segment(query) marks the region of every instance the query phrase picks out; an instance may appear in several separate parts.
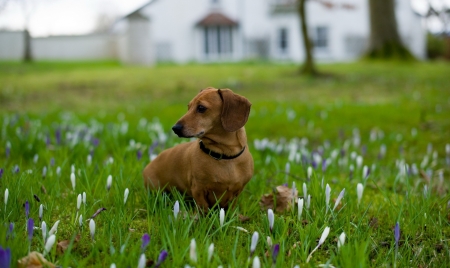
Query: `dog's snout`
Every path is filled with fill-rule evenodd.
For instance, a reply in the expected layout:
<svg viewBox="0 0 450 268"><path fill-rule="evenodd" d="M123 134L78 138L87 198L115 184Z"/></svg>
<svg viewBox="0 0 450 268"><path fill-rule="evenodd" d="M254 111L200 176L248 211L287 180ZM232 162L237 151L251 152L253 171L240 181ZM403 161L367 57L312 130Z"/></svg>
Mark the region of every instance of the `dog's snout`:
<svg viewBox="0 0 450 268"><path fill-rule="evenodd" d="M172 129L176 135L177 134L180 138L182 136L183 126L183 125L178 123L176 124L172 127Z"/></svg>

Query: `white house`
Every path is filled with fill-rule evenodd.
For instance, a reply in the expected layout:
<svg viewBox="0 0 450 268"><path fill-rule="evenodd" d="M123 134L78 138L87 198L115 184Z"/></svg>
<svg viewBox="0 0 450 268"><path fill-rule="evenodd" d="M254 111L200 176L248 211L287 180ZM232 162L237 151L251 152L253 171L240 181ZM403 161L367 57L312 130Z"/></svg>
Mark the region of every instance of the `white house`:
<svg viewBox="0 0 450 268"><path fill-rule="evenodd" d="M300 22L296 7L297 0L154 0L122 18L112 25L110 33L75 36L53 36L45 38L32 38L32 53L37 60L88 60L117 59L126 64L152 65L156 62L173 62L177 63L237 61L260 58L278 61L302 62L304 58L303 44L300 29ZM369 19L368 0L308 0L307 5L307 19L312 40L314 44L314 55L317 60L327 62L336 62L351 61L359 57L365 51L369 36ZM396 0L396 16L401 37L414 55L420 59L425 59L425 40L426 32L418 15L413 12L409 0ZM23 49L23 39L20 34L8 32L0 32L0 59L20 59Z"/></svg>
<svg viewBox="0 0 450 268"><path fill-rule="evenodd" d="M296 0L154 0L117 22L113 29L119 36L130 35L134 32L133 39L134 47L121 48L120 50L146 58L150 61L170 61L180 63L194 61L201 62L234 61L256 58L300 62L304 59L304 55L299 18L296 7ZM364 52L369 36L369 23L368 0L337 0L333 1L307 1L307 17L310 33L314 43L314 53L316 60L329 62L354 60ZM396 0L396 13L400 34L404 42L415 56L421 59L425 58L425 30L418 15L413 12L409 0ZM148 26L137 26L137 20L146 22ZM134 62L124 56L124 62ZM139 31L133 27L141 27Z"/></svg>

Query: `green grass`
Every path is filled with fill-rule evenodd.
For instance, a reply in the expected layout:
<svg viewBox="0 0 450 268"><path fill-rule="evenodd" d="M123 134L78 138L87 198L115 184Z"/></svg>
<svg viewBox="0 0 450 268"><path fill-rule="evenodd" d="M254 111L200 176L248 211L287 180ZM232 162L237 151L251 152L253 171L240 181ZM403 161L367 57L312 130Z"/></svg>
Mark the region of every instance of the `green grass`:
<svg viewBox="0 0 450 268"><path fill-rule="evenodd" d="M50 228L56 220L60 220L56 239L73 241L68 250L58 254L55 246L45 258L64 267L107 267L114 262L118 267L137 266L141 251L141 238L144 233L151 234L151 241L145 252L146 258L156 261L161 250L167 250L169 255L161 267L182 267L186 264L197 267L242 267L251 265L249 258L252 232L258 231L260 238L254 255L259 257L264 268L272 265L271 249L266 241L267 235L281 248L275 267L315 267L323 263L339 267L415 267L424 266L438 267L450 262L449 235L449 158L444 146L450 143L450 65L442 63L362 63L321 65L320 69L331 75L318 80L296 76L297 66L260 63L198 65L163 65L153 68L125 67L113 62L95 63L46 63L25 64L0 62L0 168L4 169L0 182L2 201L6 187L9 191L8 204L0 204L0 246L11 248L13 264L28 253L24 203L28 200L31 206L30 217L40 226L38 215L39 204L45 205L43 219ZM182 141L170 132L170 128L185 111L188 101L201 89L208 86L227 87L246 97L254 104L246 128L255 164L255 173L239 199L237 209L227 211L224 226L220 226L218 208L199 218L193 201L178 194L148 193L143 186L141 172L149 160L148 150L156 140L155 154ZM311 199L311 208L304 211L300 222L296 210L276 214L273 233L269 231L267 211L260 208L259 199L279 184L294 182L303 197L302 184L306 183ZM107 208L96 217L95 243L90 239L88 221L80 227L76 218L77 195L86 192L87 202L78 212L86 220L99 208ZM345 188L345 196L337 210L326 213L325 184L331 187L331 209L340 191ZM332 229L326 241L312 256L310 263L305 262L327 225ZM30 250L43 252L44 242L40 230L35 230ZM189 244L194 237L197 244L198 264L189 260ZM401 236L396 256L393 229L397 221L400 225ZM320 160L311 179L307 179L307 170L320 153ZM364 195L358 207L356 192L357 183L364 183ZM178 199L182 213L176 221L173 217L173 206ZM343 247L337 250L337 238L344 231L347 238ZM73 191L70 177L72 164L76 170L76 187ZM207 261L209 243L214 243L215 249L211 262ZM418 167L403 176L399 170L405 165ZM362 174L364 164L372 170L366 181ZM108 175L114 177L111 190L105 189ZM14 222L14 232L6 239L9 222ZM263 139L269 144L262 149L254 145ZM386 146L386 155L380 159L379 154L381 146ZM123 202L125 188L131 190L127 202ZM363 165L357 166L356 155L363 156ZM250 221L240 222L239 214L250 217ZM93 159L90 165L86 159L90 153ZM324 170L321 161L327 159L328 163ZM81 234L79 242L74 241L76 234ZM5 156L9 144L11 154ZM17 164L20 172L12 172ZM236 229L244 227L249 233ZM56 132L62 135L59 143Z"/></svg>

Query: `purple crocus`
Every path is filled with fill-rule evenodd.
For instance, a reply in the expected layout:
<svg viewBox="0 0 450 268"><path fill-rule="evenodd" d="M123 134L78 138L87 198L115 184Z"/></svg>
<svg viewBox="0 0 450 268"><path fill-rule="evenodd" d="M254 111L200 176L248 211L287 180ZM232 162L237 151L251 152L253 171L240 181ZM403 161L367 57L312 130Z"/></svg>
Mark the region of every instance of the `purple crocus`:
<svg viewBox="0 0 450 268"><path fill-rule="evenodd" d="M19 174L20 169L18 165L15 165L13 169L13 173L17 174L18 172Z"/></svg>
<svg viewBox="0 0 450 268"><path fill-rule="evenodd" d="M9 158L10 154L10 148L8 145L5 150L6 158Z"/></svg>
<svg viewBox="0 0 450 268"><path fill-rule="evenodd" d="M56 141L58 145L61 144L61 130L59 127L57 130L56 128L55 135Z"/></svg>
<svg viewBox="0 0 450 268"><path fill-rule="evenodd" d="M30 208L28 200L25 202L24 208L25 207L26 218L28 219L29 217L29 212Z"/></svg>
<svg viewBox="0 0 450 268"><path fill-rule="evenodd" d="M3 168L0 168L0 180L2 177L4 172Z"/></svg>
<svg viewBox="0 0 450 268"><path fill-rule="evenodd" d="M53 156L50 160L50 165L53 166L55 165L55 159Z"/></svg>
<svg viewBox="0 0 450 268"><path fill-rule="evenodd" d="M142 151L140 150L138 150L136 154L137 158L137 160L140 160L142 157Z"/></svg>
<svg viewBox="0 0 450 268"><path fill-rule="evenodd" d="M95 138L92 138L91 142L94 147L97 147L99 144L100 140L99 139L94 137Z"/></svg>
<svg viewBox="0 0 450 268"><path fill-rule="evenodd" d="M33 236L34 226L34 220L31 218L29 218L27 222L27 226L28 238L31 243L31 241Z"/></svg>
<svg viewBox="0 0 450 268"><path fill-rule="evenodd" d="M161 267L160 266L164 261L167 257L168 256L168 252L166 250L162 250L160 254L159 255L158 260L155 266L155 268Z"/></svg>
<svg viewBox="0 0 450 268"><path fill-rule="evenodd" d="M9 268L11 263L11 252L10 248L7 248L3 249L0 245L0 267Z"/></svg>
<svg viewBox="0 0 450 268"><path fill-rule="evenodd" d="M272 260L274 265L276 264L276 260L279 253L280 247L280 245L279 244L275 244L272 250Z"/></svg>
<svg viewBox="0 0 450 268"><path fill-rule="evenodd" d="M400 237L400 229L399 222L397 222L394 229L394 236L395 240L396 248L398 248L398 244Z"/></svg>
<svg viewBox="0 0 450 268"><path fill-rule="evenodd" d="M326 172L327 166L327 161L325 158L322 162L322 172Z"/></svg>
<svg viewBox="0 0 450 268"><path fill-rule="evenodd" d="M150 242L150 235L146 233L142 236L142 241L141 250L143 253L149 244Z"/></svg>
<svg viewBox="0 0 450 268"><path fill-rule="evenodd" d="M9 225L9 226L6 236L6 240L8 240L11 236L11 238L13 237L14 223L11 222Z"/></svg>

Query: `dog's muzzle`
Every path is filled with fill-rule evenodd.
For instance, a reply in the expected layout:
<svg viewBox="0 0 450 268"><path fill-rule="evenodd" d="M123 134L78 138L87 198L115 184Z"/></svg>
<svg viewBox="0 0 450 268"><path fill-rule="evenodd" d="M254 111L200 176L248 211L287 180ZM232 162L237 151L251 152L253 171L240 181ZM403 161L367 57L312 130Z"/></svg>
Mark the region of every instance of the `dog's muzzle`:
<svg viewBox="0 0 450 268"><path fill-rule="evenodd" d="M182 135L183 129L183 125L179 124L177 124L173 126L172 129L174 132L174 133L178 135L178 137L183 137L183 133Z"/></svg>

